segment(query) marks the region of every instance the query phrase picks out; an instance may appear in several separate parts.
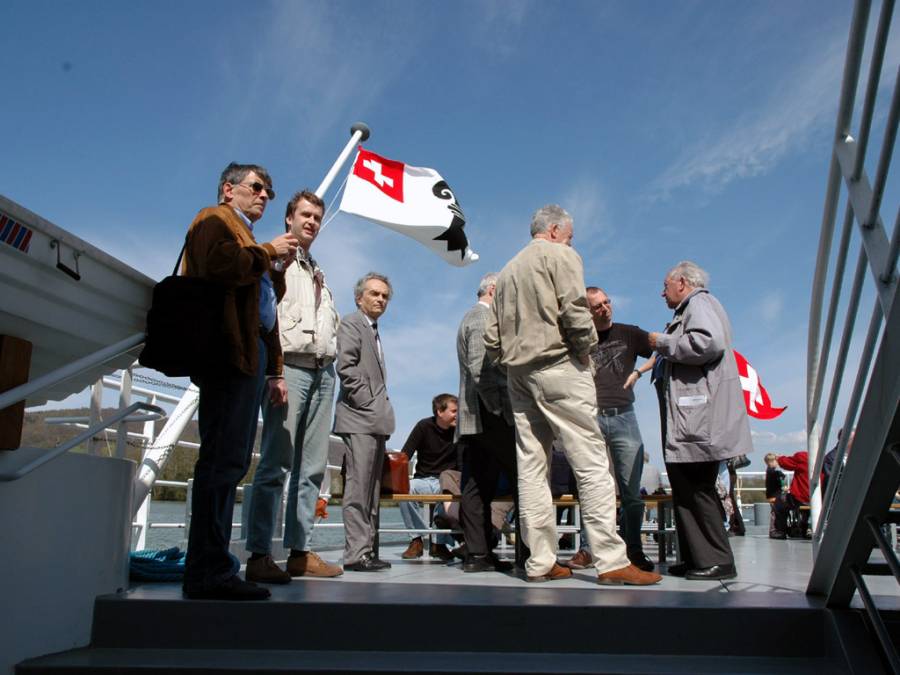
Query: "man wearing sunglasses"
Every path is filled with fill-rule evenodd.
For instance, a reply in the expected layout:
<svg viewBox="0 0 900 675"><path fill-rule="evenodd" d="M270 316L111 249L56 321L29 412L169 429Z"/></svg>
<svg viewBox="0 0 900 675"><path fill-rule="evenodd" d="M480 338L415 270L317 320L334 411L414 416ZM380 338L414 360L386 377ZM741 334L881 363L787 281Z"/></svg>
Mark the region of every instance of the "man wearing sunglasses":
<svg viewBox="0 0 900 675"><path fill-rule="evenodd" d="M285 289L284 273L274 270L273 263L279 257L292 261L299 242L290 231L262 245L254 238L254 225L262 216L270 199L274 198L271 179L264 167L231 163L221 174L218 190L218 205L201 210L189 229L182 273L222 284L226 288L222 337L227 355L218 369L191 378L200 389L199 412L200 450L194 473L191 519L183 591L188 598L235 600L258 600L270 597L268 590L239 578L239 562L228 552L236 487L250 466L259 409L267 380L270 401L283 405L286 395L282 373L282 353L279 341L276 306Z"/></svg>

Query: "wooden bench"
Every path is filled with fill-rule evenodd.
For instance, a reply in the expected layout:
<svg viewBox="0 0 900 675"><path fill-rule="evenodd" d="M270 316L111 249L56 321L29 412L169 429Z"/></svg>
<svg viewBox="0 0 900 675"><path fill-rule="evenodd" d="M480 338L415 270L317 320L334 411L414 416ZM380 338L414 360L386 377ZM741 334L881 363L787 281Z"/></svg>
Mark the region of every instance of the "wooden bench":
<svg viewBox="0 0 900 675"><path fill-rule="evenodd" d="M657 539L659 562L666 562L669 550L673 550L677 540L674 536L674 529L672 517L672 497L669 493L662 495L647 495L642 498L646 506L658 508L656 529L641 529L655 534ZM427 510L426 521L431 522L432 509L438 504L448 502L460 502L460 495L446 494L404 494L382 495L381 500L382 504L392 505L407 502L416 502L424 504ZM554 507L574 507L576 511L575 526L559 526L557 531L580 533L580 503L573 495L563 495L553 500ZM420 531L430 539L433 534L458 534L460 531L433 528ZM511 503L513 499L511 495L496 497L496 502ZM621 506L621 501L617 499L617 505ZM386 528L385 532L395 532Z"/></svg>

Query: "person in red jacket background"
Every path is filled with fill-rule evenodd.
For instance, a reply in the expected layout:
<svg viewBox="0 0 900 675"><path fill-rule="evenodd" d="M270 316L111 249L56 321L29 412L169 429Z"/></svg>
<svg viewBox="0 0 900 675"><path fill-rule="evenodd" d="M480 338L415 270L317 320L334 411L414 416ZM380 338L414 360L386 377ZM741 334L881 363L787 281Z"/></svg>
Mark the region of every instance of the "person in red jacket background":
<svg viewBox="0 0 900 675"><path fill-rule="evenodd" d="M784 470L794 471L788 493L778 496L774 504L775 516L774 531L769 535L773 538L784 540L787 536L787 527L788 515L791 511L799 515L799 530L793 536L807 538L809 511L800 511L799 506L809 504L808 455L807 451L800 451L792 455L777 456L777 464Z"/></svg>

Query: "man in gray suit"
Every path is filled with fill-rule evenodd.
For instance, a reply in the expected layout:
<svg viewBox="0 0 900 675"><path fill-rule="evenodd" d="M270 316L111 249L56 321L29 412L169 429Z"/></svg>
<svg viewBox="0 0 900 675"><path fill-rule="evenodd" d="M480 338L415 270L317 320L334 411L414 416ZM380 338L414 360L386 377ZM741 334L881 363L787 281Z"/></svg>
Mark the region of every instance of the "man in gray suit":
<svg viewBox="0 0 900 675"><path fill-rule="evenodd" d="M469 474L462 493L460 508L460 519L465 538L467 554L463 564L463 572L507 571L513 566L493 554L493 527L491 517L491 503L497 491L498 479L501 471L505 473L514 491L517 479L513 419L504 373L486 358L483 336L498 276L490 272L482 278L477 293L478 301L463 317L457 333L457 352L460 376L460 389L458 401L457 436Z"/></svg>
<svg viewBox="0 0 900 675"><path fill-rule="evenodd" d="M342 318L337 335L337 372L341 383L335 416L334 433L339 434L348 448L345 456L346 472L343 500L343 516L345 531L344 569L352 571L376 571L391 567L390 563L378 559L373 550L377 529L381 477L386 441L395 428L394 413L386 391L386 376L383 351L378 331L378 320L385 311L392 294L390 282L385 276L371 272L359 280L355 287L355 300L359 310Z"/></svg>

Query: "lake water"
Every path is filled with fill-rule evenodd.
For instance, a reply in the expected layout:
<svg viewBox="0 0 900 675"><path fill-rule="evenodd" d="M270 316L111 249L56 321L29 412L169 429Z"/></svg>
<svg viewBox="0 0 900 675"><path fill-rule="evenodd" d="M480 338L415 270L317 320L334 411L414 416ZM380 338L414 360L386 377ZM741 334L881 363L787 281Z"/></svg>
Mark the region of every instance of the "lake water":
<svg viewBox="0 0 900 675"><path fill-rule="evenodd" d="M152 528L148 532L146 548L152 550L166 549L175 546L185 549L186 529ZM151 523L185 523L185 502L157 501L151 502L150 517ZM314 550L342 550L344 543L344 535L343 528L328 528L318 527L314 532L311 543ZM381 527L404 528L399 507L385 507L380 510ZM342 508L338 505L332 505L327 508L329 518L320 522L331 524L342 524ZM408 536L403 534L381 534L378 541L383 544L401 544L408 541ZM241 504L236 504L232 523L240 524L241 520ZM233 529L232 538L240 538L240 529L239 525Z"/></svg>

